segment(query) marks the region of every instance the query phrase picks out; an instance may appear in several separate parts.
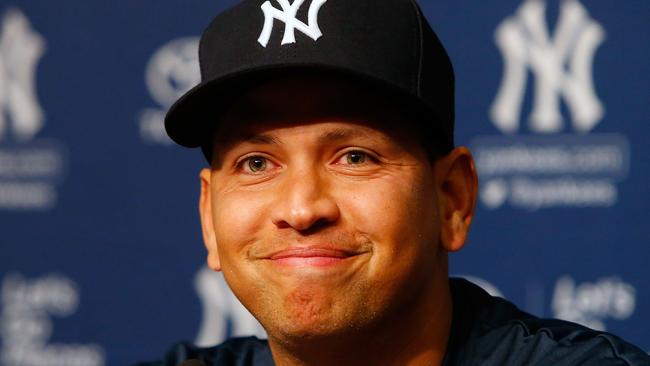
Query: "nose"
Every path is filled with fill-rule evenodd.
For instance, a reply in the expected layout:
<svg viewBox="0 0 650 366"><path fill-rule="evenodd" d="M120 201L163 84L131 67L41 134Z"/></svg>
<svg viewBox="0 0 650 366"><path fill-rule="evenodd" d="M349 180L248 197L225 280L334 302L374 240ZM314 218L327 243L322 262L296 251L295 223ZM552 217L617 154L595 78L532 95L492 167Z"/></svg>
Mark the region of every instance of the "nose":
<svg viewBox="0 0 650 366"><path fill-rule="evenodd" d="M271 220L279 228L292 228L297 231L303 232L319 228L335 222L340 218L340 210L330 191L331 185L316 169L301 169L287 175L277 194L276 203L272 209Z"/></svg>

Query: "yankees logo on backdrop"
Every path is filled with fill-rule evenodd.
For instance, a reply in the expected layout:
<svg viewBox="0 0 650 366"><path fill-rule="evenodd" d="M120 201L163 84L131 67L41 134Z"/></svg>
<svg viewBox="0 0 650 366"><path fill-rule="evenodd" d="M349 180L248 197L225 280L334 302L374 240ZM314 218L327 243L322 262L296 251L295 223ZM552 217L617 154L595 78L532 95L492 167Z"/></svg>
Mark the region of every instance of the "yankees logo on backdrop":
<svg viewBox="0 0 650 366"><path fill-rule="evenodd" d="M42 138L38 137L45 124L45 113L38 99L37 86L37 73L38 67L47 47L45 38L34 28L25 13L16 8L8 8L0 19L0 210L41 210L50 209L55 206L58 194L56 186L62 182L67 166L67 150L65 144L52 137Z"/></svg>
<svg viewBox="0 0 650 366"><path fill-rule="evenodd" d="M267 46L273 31L275 20L281 21L285 23L284 35L281 43L282 45L295 43L295 30L299 31L316 41L323 35L318 24L318 14L321 7L327 0L312 0L308 12L308 25L296 18L298 11L305 0L294 0L292 4L287 0L275 0L281 5L281 10L274 7L270 1L266 1L260 6L265 18L262 31L257 41L264 47Z"/></svg>
<svg viewBox="0 0 650 366"><path fill-rule="evenodd" d="M589 17L587 10L576 0L568 0L561 3L560 15L553 39L549 36L545 19L545 2L541 0L527 0L521 6L516 15L507 19L501 23L496 32L496 41L504 57L505 73L500 89L491 111L491 117L496 126L504 132L516 132L518 128L520 111L526 87L527 67L535 75L534 104L530 119L530 128L536 132L556 132L563 128L559 102L560 96L564 97L572 117L573 125L576 130L584 132L589 131L600 121L603 115L603 106L595 93L592 77L592 66L595 52L604 39L605 33L601 25Z"/></svg>
<svg viewBox="0 0 650 366"><path fill-rule="evenodd" d="M259 323L239 301L231 291L221 273L215 273L205 266L197 272L194 282L195 288L202 304L203 314L201 325L195 343L200 346L209 346L220 343L231 337L235 337L255 335L259 338L267 338L265 331Z"/></svg>
<svg viewBox="0 0 650 366"><path fill-rule="evenodd" d="M5 14L2 20L2 27L0 31L0 138L8 131L8 116L13 123L14 136L22 141L29 140L40 130L43 124L43 112L36 98L35 84L36 68L45 48L45 43L42 37L32 29L29 21L18 9L10 9Z"/></svg>
<svg viewBox="0 0 650 366"><path fill-rule="evenodd" d="M490 110L490 118L495 127L508 136L476 136L470 144L475 156L479 178L483 181L480 198L486 208L497 209L508 203L512 206L533 211L553 207L598 208L611 207L619 201L619 190L616 183L627 178L630 167L630 150L627 136L614 133L600 134L593 131L603 119L605 107L595 92L593 69L596 52L605 40L605 28L592 17L585 6L578 0L561 0L556 28L552 31L547 23L546 0L523 0L514 15L509 16L498 25L495 35L496 44L503 56L504 73L499 90ZM526 134L521 126L529 75L532 83L532 104L527 127L532 134ZM562 101L566 105L571 129L563 120Z"/></svg>

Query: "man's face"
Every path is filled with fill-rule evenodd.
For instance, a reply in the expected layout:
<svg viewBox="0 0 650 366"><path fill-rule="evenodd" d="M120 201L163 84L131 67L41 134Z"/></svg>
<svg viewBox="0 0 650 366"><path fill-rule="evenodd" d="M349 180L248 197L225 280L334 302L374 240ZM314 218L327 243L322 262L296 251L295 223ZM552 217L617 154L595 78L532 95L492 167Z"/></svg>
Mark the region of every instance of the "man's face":
<svg viewBox="0 0 650 366"><path fill-rule="evenodd" d="M357 93L321 80L316 91L312 81L294 81L255 88L240 99L226 117L216 147L213 168L202 172L203 186L202 198L210 215L202 215L204 230L213 231L214 244L206 240L214 268L220 265L227 281L240 300L260 321L271 337L314 337L352 332L367 328L406 311L432 288L432 281L446 276L446 268L440 268L440 257L445 255L439 247L440 227L433 166L407 123L399 123L399 113L382 106L376 98L359 98ZM355 109L373 111L365 118L358 113L327 113L328 107L339 105L341 101L358 101Z"/></svg>

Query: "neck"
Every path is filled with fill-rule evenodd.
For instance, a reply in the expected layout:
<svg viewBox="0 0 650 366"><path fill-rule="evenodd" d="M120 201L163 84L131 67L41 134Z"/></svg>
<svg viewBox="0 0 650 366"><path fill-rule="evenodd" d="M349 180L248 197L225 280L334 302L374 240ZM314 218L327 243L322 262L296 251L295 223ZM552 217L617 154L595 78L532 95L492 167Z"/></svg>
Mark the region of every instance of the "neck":
<svg viewBox="0 0 650 366"><path fill-rule="evenodd" d="M363 364L380 365L406 365L410 366L429 365L440 365L445 355L452 320L452 301L448 283L446 259L441 266L445 273L438 276L421 292L425 293L386 317L369 329L356 330L347 334L337 334L330 337L320 337L316 339L302 339L292 341L280 340L269 337L269 342L276 366L284 366L357 365Z"/></svg>

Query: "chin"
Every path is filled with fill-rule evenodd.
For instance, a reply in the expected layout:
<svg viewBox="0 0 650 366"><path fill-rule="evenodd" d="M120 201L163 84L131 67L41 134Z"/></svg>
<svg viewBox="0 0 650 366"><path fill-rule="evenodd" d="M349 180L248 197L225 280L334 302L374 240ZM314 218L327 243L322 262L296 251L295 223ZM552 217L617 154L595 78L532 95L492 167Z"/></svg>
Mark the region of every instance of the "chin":
<svg viewBox="0 0 650 366"><path fill-rule="evenodd" d="M245 298L250 305L250 309L263 326L270 337L281 339L286 343L309 340L321 340L356 333L367 327L377 320L374 315L378 313L373 305L372 297L359 286L349 288L338 286L334 288L320 284L303 283L270 289Z"/></svg>
<svg viewBox="0 0 650 366"><path fill-rule="evenodd" d="M342 312L336 310L342 310L329 304L316 304L312 303L308 306L299 308L284 309L282 313L276 313L273 319L269 319L264 325L269 335L285 343L303 343L309 341L326 342L346 338L367 328L372 321L367 314L361 314L357 311L349 309Z"/></svg>
<svg viewBox="0 0 650 366"><path fill-rule="evenodd" d="M338 339L350 334L355 327L346 326L341 323L333 322L326 320L319 320L315 319L310 322L305 322L299 323L290 321L286 318L285 321L279 324L275 324L266 330L269 336L286 344L298 344L314 342L325 342Z"/></svg>

